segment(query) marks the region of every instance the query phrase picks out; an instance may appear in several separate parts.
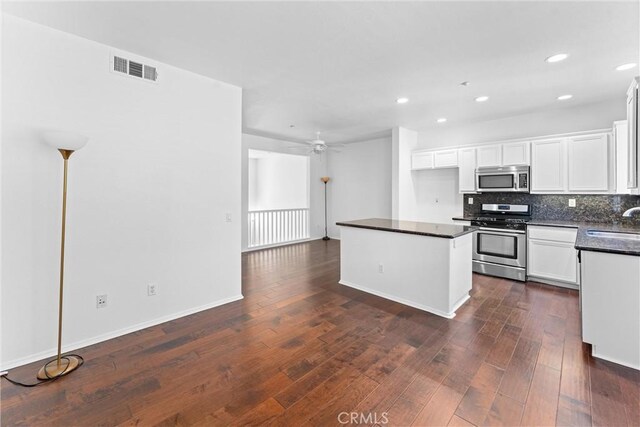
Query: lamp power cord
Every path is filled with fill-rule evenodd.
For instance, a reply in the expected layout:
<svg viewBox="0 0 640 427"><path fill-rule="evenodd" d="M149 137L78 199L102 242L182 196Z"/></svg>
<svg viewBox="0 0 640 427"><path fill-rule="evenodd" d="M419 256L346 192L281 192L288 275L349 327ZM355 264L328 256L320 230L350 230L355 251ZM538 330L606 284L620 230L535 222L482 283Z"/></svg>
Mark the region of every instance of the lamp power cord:
<svg viewBox="0 0 640 427"><path fill-rule="evenodd" d="M4 372L0 373L0 377L6 380L15 385L23 387L34 387L54 381L62 377L70 371L66 369L58 374L54 376L50 376L46 369L44 371L47 376L47 378L31 384L19 382L8 377L8 372ZM84 364L84 359L80 355L76 354L61 355L61 360L67 360L67 368L71 366L70 363L69 356L72 356L78 359L79 363L75 370ZM45 367L49 365L51 363L57 361L57 357L50 360L45 364Z"/></svg>

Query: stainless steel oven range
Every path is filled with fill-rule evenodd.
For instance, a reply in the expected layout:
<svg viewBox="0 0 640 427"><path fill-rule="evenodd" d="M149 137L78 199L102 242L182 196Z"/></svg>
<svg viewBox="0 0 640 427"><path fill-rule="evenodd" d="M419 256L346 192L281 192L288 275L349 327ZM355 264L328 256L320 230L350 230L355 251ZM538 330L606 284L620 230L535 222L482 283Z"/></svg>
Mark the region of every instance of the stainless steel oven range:
<svg viewBox="0 0 640 427"><path fill-rule="evenodd" d="M507 278L520 281L526 281L526 265L527 261L526 248L526 223L531 217L531 205L483 204L481 215L472 219L471 225L480 228L475 233L473 243L473 271L478 273Z"/></svg>

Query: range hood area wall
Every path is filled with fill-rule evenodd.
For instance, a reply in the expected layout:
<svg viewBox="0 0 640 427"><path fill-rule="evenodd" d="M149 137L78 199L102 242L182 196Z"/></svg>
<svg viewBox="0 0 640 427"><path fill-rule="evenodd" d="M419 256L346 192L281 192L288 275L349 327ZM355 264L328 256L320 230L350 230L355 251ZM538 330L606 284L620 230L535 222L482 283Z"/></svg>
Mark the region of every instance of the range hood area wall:
<svg viewBox="0 0 640 427"><path fill-rule="evenodd" d="M479 216L482 204L530 204L532 208L532 218L565 221L614 222L622 221L640 224L640 218L623 218L622 213L629 208L640 205L640 196L634 195L589 195L502 193L481 193L477 194L463 194L463 212L465 217ZM569 207L569 199L575 199L577 207ZM473 204L469 204L469 198L473 198Z"/></svg>

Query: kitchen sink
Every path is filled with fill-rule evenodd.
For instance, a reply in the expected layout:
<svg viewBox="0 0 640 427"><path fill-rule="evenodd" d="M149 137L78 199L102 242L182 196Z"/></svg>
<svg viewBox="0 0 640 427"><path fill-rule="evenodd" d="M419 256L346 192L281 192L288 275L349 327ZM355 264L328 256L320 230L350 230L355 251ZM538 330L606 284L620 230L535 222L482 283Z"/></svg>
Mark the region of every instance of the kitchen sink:
<svg viewBox="0 0 640 427"><path fill-rule="evenodd" d="M640 241L640 234L631 233L623 232L603 231L595 230L587 230L586 233L588 236L595 237L607 238L616 239L635 240Z"/></svg>

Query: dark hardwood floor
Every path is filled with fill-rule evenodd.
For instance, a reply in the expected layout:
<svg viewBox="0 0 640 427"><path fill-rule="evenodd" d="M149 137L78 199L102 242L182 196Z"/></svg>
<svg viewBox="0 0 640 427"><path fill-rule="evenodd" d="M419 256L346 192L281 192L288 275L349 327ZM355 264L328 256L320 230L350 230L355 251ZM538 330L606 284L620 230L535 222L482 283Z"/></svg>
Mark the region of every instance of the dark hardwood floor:
<svg viewBox="0 0 640 427"><path fill-rule="evenodd" d="M80 351L87 364L61 380L29 390L1 382L2 425L224 425L327 426L350 420L351 412L364 416L355 420L363 424L414 425L598 425L619 426L640 424L640 373L589 357L588 347L581 342L577 292L530 283L525 284L475 275L472 297L451 321L336 284L339 277L339 243L320 241L243 254L243 300L85 348ZM31 382L41 363L11 370L12 377Z"/></svg>

